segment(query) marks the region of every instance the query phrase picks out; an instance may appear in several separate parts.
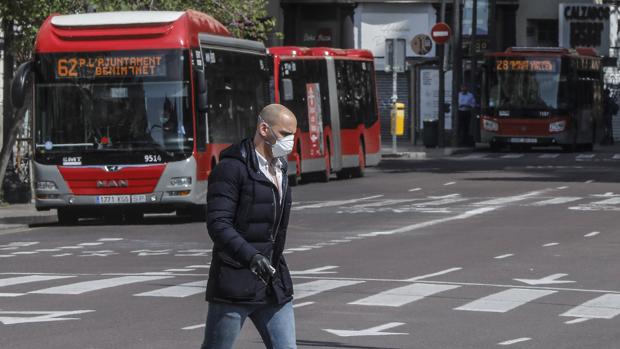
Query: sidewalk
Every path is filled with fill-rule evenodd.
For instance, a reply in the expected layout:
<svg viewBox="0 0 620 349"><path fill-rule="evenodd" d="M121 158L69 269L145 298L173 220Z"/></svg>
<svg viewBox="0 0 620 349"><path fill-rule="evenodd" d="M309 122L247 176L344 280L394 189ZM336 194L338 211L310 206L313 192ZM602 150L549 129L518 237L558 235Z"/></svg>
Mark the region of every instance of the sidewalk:
<svg viewBox="0 0 620 349"><path fill-rule="evenodd" d="M0 203L0 230L19 228L32 224L47 223L56 222L56 210L44 211L37 211L33 203L29 204L12 204Z"/></svg>

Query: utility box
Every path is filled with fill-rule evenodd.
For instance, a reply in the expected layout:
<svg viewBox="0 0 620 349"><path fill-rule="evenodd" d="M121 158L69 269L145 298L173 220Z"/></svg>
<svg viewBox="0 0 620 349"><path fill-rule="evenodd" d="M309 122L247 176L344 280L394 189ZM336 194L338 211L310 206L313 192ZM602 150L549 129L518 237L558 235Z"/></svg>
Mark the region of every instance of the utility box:
<svg viewBox="0 0 620 349"><path fill-rule="evenodd" d="M393 103L391 111L391 131L392 135L400 136L404 135L405 117L405 103Z"/></svg>

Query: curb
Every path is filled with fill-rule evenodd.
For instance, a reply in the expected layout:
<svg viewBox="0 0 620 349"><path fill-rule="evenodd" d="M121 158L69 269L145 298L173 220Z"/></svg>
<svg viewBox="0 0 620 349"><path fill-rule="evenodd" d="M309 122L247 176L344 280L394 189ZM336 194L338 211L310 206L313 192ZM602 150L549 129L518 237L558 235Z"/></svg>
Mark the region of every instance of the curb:
<svg viewBox="0 0 620 349"><path fill-rule="evenodd" d="M473 152L477 149L473 148L428 148L423 151L409 151L393 153L384 153L381 155L382 159L406 159L421 160L435 158L439 158L446 157L458 154L464 154Z"/></svg>

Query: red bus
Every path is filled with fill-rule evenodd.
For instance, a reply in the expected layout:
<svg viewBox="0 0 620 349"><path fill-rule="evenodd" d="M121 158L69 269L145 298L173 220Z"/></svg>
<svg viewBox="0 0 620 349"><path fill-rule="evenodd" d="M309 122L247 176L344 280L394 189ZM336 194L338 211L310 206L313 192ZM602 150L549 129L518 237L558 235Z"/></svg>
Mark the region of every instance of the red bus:
<svg viewBox="0 0 620 349"><path fill-rule="evenodd" d="M603 79L601 60L593 49L540 48L521 48L515 47L500 53L486 54L482 91L482 113L480 121L481 141L489 143L493 149L509 144L513 148L528 148L532 146L559 145L566 151L573 151L579 149L591 150L595 142L599 141L603 133L602 111Z"/></svg>
<svg viewBox="0 0 620 349"><path fill-rule="evenodd" d="M313 179L328 181L332 173L336 173L338 178L359 177L363 176L365 167L378 164L380 157L380 125L377 106L373 58L372 54L366 50L346 50L319 47L311 48L286 46L288 47L272 47L268 49L274 60L274 68L275 100L293 111L298 120L298 129L296 134L295 147L289 159L289 171L295 171L302 180Z"/></svg>
<svg viewBox="0 0 620 349"><path fill-rule="evenodd" d="M223 148L254 132L258 112L272 100L270 60L262 43L232 38L225 27L210 16L192 10L183 12L116 12L50 16L41 27L36 40L34 59L18 69L13 86L14 100L23 104L26 76L33 71L34 81L33 163L35 182L35 205L38 210L57 209L60 223L74 223L79 217L109 213L114 217L139 218L146 212L172 212L204 216L208 175Z"/></svg>

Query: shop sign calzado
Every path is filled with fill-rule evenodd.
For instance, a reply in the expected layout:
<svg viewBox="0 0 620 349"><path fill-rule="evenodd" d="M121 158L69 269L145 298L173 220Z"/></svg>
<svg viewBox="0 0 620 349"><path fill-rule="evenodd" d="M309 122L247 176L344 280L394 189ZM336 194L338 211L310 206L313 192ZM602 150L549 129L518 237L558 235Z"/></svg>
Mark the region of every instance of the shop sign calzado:
<svg viewBox="0 0 620 349"><path fill-rule="evenodd" d="M607 5L581 4L560 4L559 11L559 42L560 46L573 48L578 47L591 47L597 49L598 53L605 56L609 56L610 40L610 23L611 7Z"/></svg>

